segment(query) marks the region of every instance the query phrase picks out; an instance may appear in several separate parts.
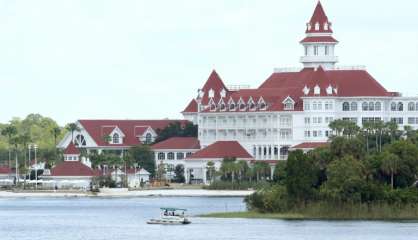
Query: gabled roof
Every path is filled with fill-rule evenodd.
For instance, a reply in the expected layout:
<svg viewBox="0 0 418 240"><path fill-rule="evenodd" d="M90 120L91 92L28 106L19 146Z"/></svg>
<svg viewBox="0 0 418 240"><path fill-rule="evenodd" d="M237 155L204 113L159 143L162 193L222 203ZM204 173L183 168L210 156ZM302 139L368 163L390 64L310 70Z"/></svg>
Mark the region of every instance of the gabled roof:
<svg viewBox="0 0 418 240"><path fill-rule="evenodd" d="M64 153L62 154L69 155L79 155L80 153L79 149L75 147L75 146L71 141L70 143L64 151Z"/></svg>
<svg viewBox="0 0 418 240"><path fill-rule="evenodd" d="M153 150L164 149L200 149L200 144L198 139L194 137L173 137L155 144L151 147Z"/></svg>
<svg viewBox="0 0 418 240"><path fill-rule="evenodd" d="M291 149L314 149L316 148L328 146L330 144L327 142L305 142L291 147Z"/></svg>
<svg viewBox="0 0 418 240"><path fill-rule="evenodd" d="M189 157L186 158L186 160L205 159L215 158L216 159L222 159L228 157L234 157L238 159L253 159L253 157L236 141L218 141L194 153Z"/></svg>
<svg viewBox="0 0 418 240"><path fill-rule="evenodd" d="M188 121L186 120L80 120L78 121L89 134L97 144L99 146L130 146L137 145L141 143L137 137L143 128L144 132L148 126L152 128L156 133L159 128L161 130L168 126L171 123L179 122L184 126ZM108 129L112 128L111 132L117 126L125 135L124 139L122 144L112 144L105 141L104 137L108 133Z"/></svg>
<svg viewBox="0 0 418 240"><path fill-rule="evenodd" d="M332 33L331 24L328 20L328 18L324 10L320 1L318 1L317 5L311 18L309 22L310 26L311 24L311 29L307 29L306 32L307 33ZM315 24L319 22L320 26L319 30L315 30ZM328 29L325 29L325 24L328 24Z"/></svg>
<svg viewBox="0 0 418 240"><path fill-rule="evenodd" d="M192 99L185 109L181 112L184 113L193 113L198 112L198 105L195 99Z"/></svg>
<svg viewBox="0 0 418 240"><path fill-rule="evenodd" d="M98 172L90 168L82 163L78 161L64 161L51 169L51 176L58 176L62 177L66 176L71 177L78 177L76 176L84 177L88 177L97 176Z"/></svg>

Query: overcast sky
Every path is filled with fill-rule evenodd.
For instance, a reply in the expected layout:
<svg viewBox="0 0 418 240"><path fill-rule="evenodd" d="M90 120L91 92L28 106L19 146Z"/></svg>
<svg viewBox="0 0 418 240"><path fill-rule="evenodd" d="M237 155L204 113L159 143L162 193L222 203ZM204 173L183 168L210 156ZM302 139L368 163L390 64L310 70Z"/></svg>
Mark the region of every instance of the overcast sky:
<svg viewBox="0 0 418 240"><path fill-rule="evenodd" d="M212 69L216 69L226 84L247 84L257 88L272 72L275 67L301 66L298 61L303 51L298 42L304 37L305 24L310 19L317 1L313 0L198 0L154 0L150 1L122 0L0 0L0 122L5 122L14 117L24 117L30 113L39 113L53 118L63 124L83 118L144 119L159 118L182 118L180 113L208 77ZM418 0L360 0L340 1L322 0L323 6L333 26L336 39L340 41L335 53L340 57L340 65L366 65L369 72L389 90L402 92L408 95L418 95Z"/></svg>

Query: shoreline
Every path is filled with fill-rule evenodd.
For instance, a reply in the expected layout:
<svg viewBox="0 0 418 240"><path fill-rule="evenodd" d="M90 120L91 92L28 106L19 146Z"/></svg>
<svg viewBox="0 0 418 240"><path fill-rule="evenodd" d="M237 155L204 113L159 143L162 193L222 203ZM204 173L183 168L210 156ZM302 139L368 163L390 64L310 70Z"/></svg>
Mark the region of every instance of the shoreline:
<svg viewBox="0 0 418 240"><path fill-rule="evenodd" d="M208 218L228 218L255 219L278 220L301 220L324 221L407 221L418 222L418 216L409 218L399 217L394 216L388 217L377 217L369 216L366 214L362 217L351 217L345 218L333 217L329 217L311 216L298 213L262 213L250 211L244 211L240 212L218 212L206 214L199 215L199 217Z"/></svg>
<svg viewBox="0 0 418 240"><path fill-rule="evenodd" d="M215 190L193 189L167 189L135 190L131 191L116 189L106 189L105 191L96 193L91 192L73 191L41 191L37 192L33 191L24 191L20 192L6 191L0 191L0 199L5 198L34 198L38 197L45 198L63 198L86 197L102 198L117 197L244 197L250 195L255 191L245 190Z"/></svg>

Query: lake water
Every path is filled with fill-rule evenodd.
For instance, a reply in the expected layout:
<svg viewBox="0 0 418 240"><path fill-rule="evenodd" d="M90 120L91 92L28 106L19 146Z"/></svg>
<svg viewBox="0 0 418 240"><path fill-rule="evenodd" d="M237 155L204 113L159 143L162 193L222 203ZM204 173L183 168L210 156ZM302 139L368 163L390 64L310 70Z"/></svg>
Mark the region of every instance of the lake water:
<svg viewBox="0 0 418 240"><path fill-rule="evenodd" d="M7 240L11 239L22 240L98 240L116 239L118 240L163 239L195 240L200 239L226 239L231 240L240 239L284 239L288 240L293 239L351 239L365 239L369 240L378 239L402 240L407 239L418 239L418 223L408 222L339 221L296 221L245 219L220 219L192 217L192 224L179 226L147 225L146 220L159 216L159 207L166 206L182 207L189 209L189 214L194 215L211 212L246 210L241 198L174 197L158 198L151 197L149 198L85 198L49 199L45 198L11 199L0 199L0 240Z"/></svg>

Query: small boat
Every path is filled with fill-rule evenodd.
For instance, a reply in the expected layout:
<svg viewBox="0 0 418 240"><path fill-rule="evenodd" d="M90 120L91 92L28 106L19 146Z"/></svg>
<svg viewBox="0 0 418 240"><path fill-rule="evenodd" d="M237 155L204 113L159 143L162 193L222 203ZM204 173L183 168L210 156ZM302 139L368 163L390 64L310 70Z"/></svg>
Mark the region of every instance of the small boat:
<svg viewBox="0 0 418 240"><path fill-rule="evenodd" d="M187 219L185 215L186 209L174 208L161 208L160 207L161 211L160 219L151 219L146 223L149 224L154 224L173 225L189 224L192 222Z"/></svg>

